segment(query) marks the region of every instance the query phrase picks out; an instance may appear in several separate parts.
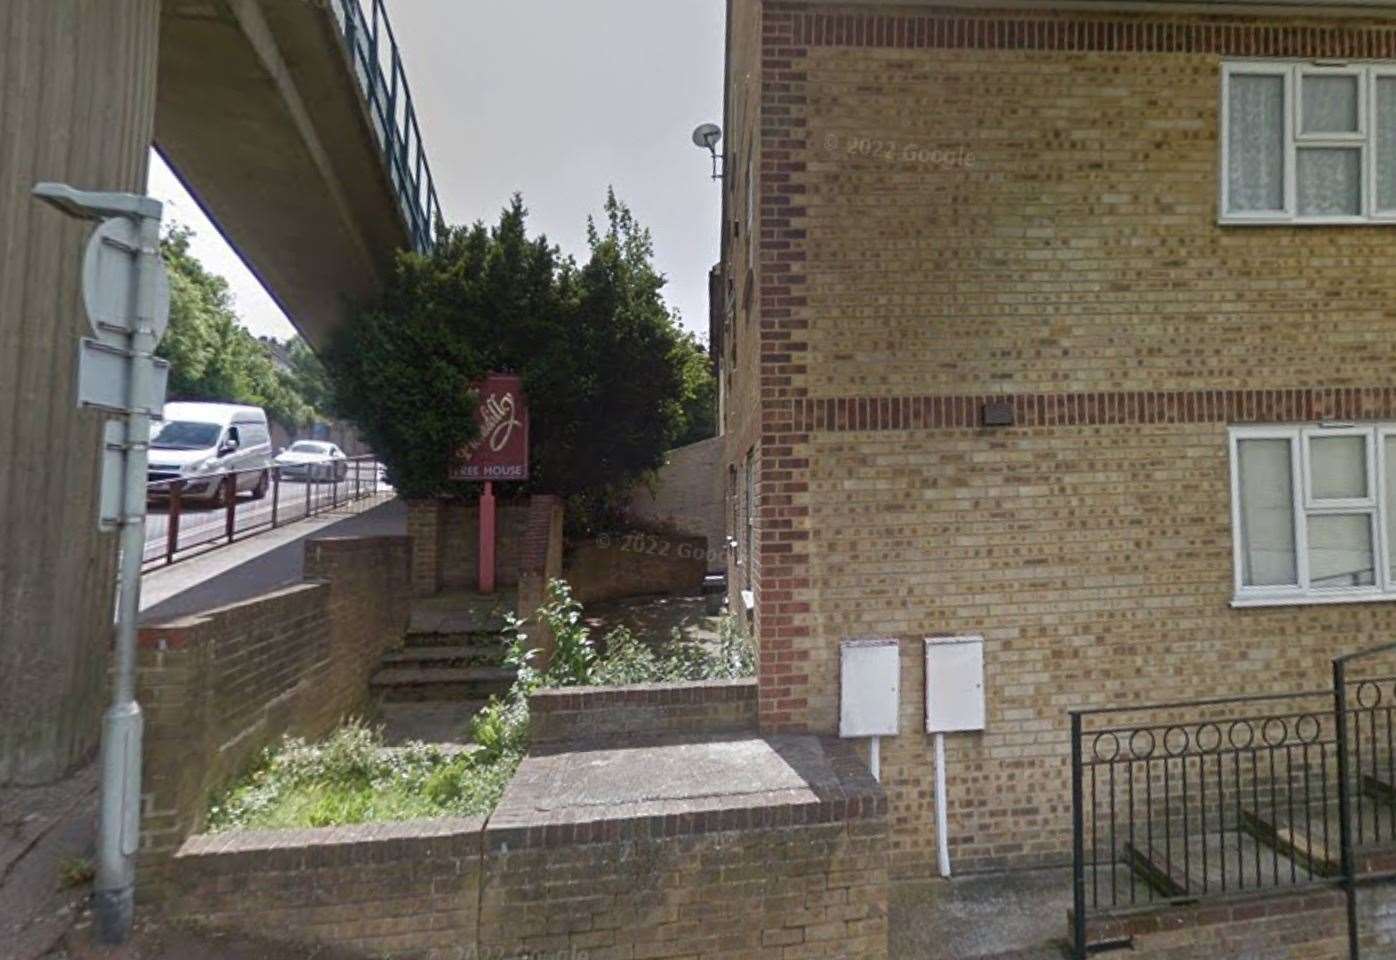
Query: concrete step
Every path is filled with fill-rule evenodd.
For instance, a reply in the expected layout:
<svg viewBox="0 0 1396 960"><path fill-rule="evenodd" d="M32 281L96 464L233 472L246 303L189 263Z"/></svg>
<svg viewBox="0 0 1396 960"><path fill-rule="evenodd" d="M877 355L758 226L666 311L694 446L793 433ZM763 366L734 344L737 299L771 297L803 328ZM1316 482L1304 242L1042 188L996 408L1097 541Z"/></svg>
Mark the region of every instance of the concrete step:
<svg viewBox="0 0 1396 960"><path fill-rule="evenodd" d="M506 647L506 643L499 632L409 632L404 635L404 649L411 649L449 647L493 647L503 651Z"/></svg>
<svg viewBox="0 0 1396 960"><path fill-rule="evenodd" d="M453 667L388 666L378 670L370 680L370 688L386 702L487 700L494 695L505 695L513 683L517 673L511 668L488 666Z"/></svg>
<svg viewBox="0 0 1396 960"><path fill-rule="evenodd" d="M423 669L438 669L477 666L501 666L507 649L501 644L497 642L490 644L475 644L412 645L385 655L381 664L386 667L419 667Z"/></svg>
<svg viewBox="0 0 1396 960"><path fill-rule="evenodd" d="M517 608L517 600L512 591L502 591L499 595L485 596L464 592L443 593L436 596L413 600L408 634L497 633L506 626L505 614Z"/></svg>

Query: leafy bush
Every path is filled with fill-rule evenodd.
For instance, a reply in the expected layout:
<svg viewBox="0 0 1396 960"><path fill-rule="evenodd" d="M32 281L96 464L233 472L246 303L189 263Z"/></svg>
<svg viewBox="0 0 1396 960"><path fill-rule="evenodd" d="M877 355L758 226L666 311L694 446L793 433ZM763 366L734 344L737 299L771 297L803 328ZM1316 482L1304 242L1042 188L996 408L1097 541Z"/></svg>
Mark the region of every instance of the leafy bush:
<svg viewBox="0 0 1396 960"><path fill-rule="evenodd" d="M587 257L579 265L541 236L530 236L522 198L515 196L496 224L443 228L430 254L402 253L378 303L368 304L341 329L326 356L337 410L351 419L387 464L392 482L404 496L415 498L470 491L447 480L452 458L475 432L470 384L490 369L521 374L530 408L530 478L519 490L560 494L568 503L570 523L585 530L616 511L636 482L661 466L670 447L715 433L716 385L705 348L684 329L663 299L664 277L654 268L651 236L613 194L606 196L604 224L589 224Z"/></svg>
<svg viewBox="0 0 1396 960"><path fill-rule="evenodd" d="M451 753L431 744L413 743L400 748L384 748L380 732L359 721L351 721L320 743L289 737L265 751L258 766L210 809L209 829L215 831L252 828L313 827L454 815L483 814L493 809L518 764L517 754Z"/></svg>

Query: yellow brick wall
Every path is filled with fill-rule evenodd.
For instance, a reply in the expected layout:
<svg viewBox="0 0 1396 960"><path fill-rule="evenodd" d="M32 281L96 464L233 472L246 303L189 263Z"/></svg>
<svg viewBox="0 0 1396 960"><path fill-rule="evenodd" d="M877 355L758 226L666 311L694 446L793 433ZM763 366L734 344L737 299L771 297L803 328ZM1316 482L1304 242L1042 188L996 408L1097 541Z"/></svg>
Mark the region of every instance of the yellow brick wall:
<svg viewBox="0 0 1396 960"><path fill-rule="evenodd" d="M1226 422L1262 420L1280 405L1248 395L1202 404L1195 391L1365 389L1350 405L1300 399L1290 407L1396 415L1396 233L1390 228L1225 228L1217 226L1219 69L1226 50L1390 50L1393 22L1282 22L1148 15L1014 13L971 15L914 7L843 18L827 5L764 4L762 212L785 217L784 232L762 231L763 306L790 307L763 327L762 362L733 400L762 414L761 570L758 619L764 728L836 730L839 640L875 632L903 638L902 735L882 748L897 873L934 869L932 768L924 724L920 638L964 631L985 635L989 731L949 738L951 833L956 865L971 868L1065 859L1070 834L1066 709L1072 706L1321 687L1333 654L1392 639L1396 605L1372 604L1233 611ZM857 430L790 412L823 399L863 401L960 398L958 423L974 423L984 397L1050 394L1037 425L991 430L882 416L882 429ZM1119 406L1096 395L1115 390L1170 392ZM887 39L934 36L921 48Z"/></svg>

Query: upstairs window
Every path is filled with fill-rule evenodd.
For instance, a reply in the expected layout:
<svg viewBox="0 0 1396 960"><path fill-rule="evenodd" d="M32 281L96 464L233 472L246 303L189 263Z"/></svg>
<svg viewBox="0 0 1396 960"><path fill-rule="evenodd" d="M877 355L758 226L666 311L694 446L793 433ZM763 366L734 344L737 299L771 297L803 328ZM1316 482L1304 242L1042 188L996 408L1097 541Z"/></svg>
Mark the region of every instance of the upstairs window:
<svg viewBox="0 0 1396 960"><path fill-rule="evenodd" d="M1396 573L1392 561L1392 543L1396 538L1396 424L1325 427L1236 427L1231 432L1232 487L1235 588L1234 606L1396 599Z"/></svg>
<svg viewBox="0 0 1396 960"><path fill-rule="evenodd" d="M1287 223L1313 224L1396 223L1396 64L1344 66L1259 61L1227 63L1223 72L1221 222L1244 224Z"/></svg>

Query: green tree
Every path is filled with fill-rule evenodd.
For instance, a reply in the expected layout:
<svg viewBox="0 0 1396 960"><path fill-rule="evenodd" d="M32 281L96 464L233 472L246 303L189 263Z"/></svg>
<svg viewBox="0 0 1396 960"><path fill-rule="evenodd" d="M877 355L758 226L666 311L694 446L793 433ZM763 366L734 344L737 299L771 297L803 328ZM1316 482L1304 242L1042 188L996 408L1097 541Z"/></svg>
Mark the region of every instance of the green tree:
<svg viewBox="0 0 1396 960"><path fill-rule="evenodd" d="M682 419L674 445L682 446L715 436L717 431L718 386L707 347L691 333L685 333L677 347L683 375L683 390L681 398Z"/></svg>
<svg viewBox="0 0 1396 960"><path fill-rule="evenodd" d="M264 407L270 417L293 431L316 418L314 406L302 394L297 378L276 368L260 342L239 323L226 280L208 272L189 250L190 230L179 225L169 229L162 241L162 250L169 272L171 302L169 326L156 352L171 363L168 399L242 403Z"/></svg>
<svg viewBox="0 0 1396 960"><path fill-rule="evenodd" d="M691 358L702 349L683 332L661 296L665 278L654 269L651 237L611 191L606 198L604 226L588 223L589 258L582 266L563 256L542 236L529 238L523 201L516 195L492 229L481 224L445 229L430 255L403 254L380 302L359 314L337 337L326 357L339 410L354 421L386 462L395 485L407 496L427 496L459 490L446 480L454 453L473 438L474 401L467 388L489 369L521 373L530 406L531 479L526 489L559 493L574 506L573 519L585 525L601 521L620 504L635 481L662 464L665 451L698 419L702 388Z"/></svg>

